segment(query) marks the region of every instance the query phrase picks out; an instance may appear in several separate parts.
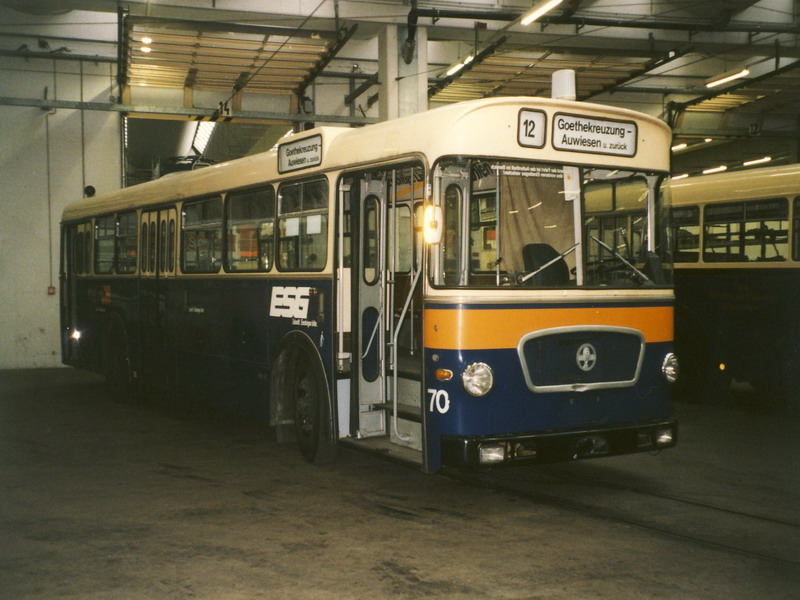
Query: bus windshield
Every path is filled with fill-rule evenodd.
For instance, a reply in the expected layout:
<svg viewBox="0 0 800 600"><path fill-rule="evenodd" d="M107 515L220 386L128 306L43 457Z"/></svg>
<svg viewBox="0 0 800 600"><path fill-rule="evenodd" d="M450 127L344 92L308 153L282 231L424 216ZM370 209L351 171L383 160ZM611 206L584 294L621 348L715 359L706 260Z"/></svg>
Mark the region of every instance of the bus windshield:
<svg viewBox="0 0 800 600"><path fill-rule="evenodd" d="M652 287L671 285L672 275L667 230L665 202L659 191L662 176L646 173L580 166L564 166L525 162L459 158L440 161L435 171L434 190L444 218L441 242L433 248L430 262L432 284L446 287Z"/></svg>

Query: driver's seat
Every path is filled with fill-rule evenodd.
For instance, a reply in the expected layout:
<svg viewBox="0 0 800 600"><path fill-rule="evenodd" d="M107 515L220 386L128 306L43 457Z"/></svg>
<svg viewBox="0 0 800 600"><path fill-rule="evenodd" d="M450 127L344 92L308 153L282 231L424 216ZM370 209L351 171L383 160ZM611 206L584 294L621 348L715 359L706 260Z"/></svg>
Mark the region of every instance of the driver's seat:
<svg viewBox="0 0 800 600"><path fill-rule="evenodd" d="M533 272L554 259L559 257L559 253L550 245L545 243L532 243L524 246L522 251L524 268L527 273ZM551 286L555 287L568 285L570 281L569 269L565 260L562 256L559 260L528 280L528 285L539 286Z"/></svg>

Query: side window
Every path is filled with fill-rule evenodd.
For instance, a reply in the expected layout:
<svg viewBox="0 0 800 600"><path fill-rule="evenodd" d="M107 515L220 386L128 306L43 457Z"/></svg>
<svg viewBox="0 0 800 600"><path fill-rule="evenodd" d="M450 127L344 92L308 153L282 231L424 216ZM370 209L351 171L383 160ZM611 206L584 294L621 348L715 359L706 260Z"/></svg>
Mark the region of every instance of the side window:
<svg viewBox="0 0 800 600"><path fill-rule="evenodd" d="M496 217L496 201L494 193L474 194L470 202L470 269L472 273L493 273L496 269L495 263L497 254L496 245L497 238L496 233L497 224Z"/></svg>
<svg viewBox="0 0 800 600"><path fill-rule="evenodd" d="M89 274L91 271L91 252L93 236L91 222L86 222L75 225L75 232L72 238L72 246L71 253L72 257L73 269L76 274Z"/></svg>
<svg viewBox="0 0 800 600"><path fill-rule="evenodd" d="M149 240L148 255L148 270L151 274L156 272L157 246L157 240L156 225L155 221L150 221L149 225L148 242Z"/></svg>
<svg viewBox="0 0 800 600"><path fill-rule="evenodd" d="M229 194L226 200L227 220L227 241L226 270L238 272L247 271L268 271L272 267L274 246L275 196L272 186L253 190Z"/></svg>
<svg viewBox="0 0 800 600"><path fill-rule="evenodd" d="M175 254L176 222L174 217L170 217L169 222L168 242L167 259L169 272L173 272L175 269Z"/></svg>
<svg viewBox="0 0 800 600"><path fill-rule="evenodd" d="M704 223L704 261L711 262L784 261L788 252L788 205L784 198L722 204L706 207Z"/></svg>
<svg viewBox="0 0 800 600"><path fill-rule="evenodd" d="M73 240L73 244L72 253L74 269L75 273L80 274L84 273L83 248L82 250L83 234L82 230L75 233Z"/></svg>
<svg viewBox="0 0 800 600"><path fill-rule="evenodd" d="M700 211L698 206L675 207L671 211L671 223L673 231L674 249L674 262L678 263L695 262L699 261L700 223Z"/></svg>
<svg viewBox="0 0 800 600"><path fill-rule="evenodd" d="M123 274L136 272L138 243L137 236L138 219L136 212L127 212L119 215L117 223L116 252L116 272Z"/></svg>
<svg viewBox="0 0 800 600"><path fill-rule="evenodd" d="M114 265L115 237L115 228L116 224L114 215L97 218L95 222L95 272L99 274L112 273Z"/></svg>
<svg viewBox="0 0 800 600"><path fill-rule="evenodd" d="M707 262L734 262L746 260L741 243L741 229L744 218L744 204L742 202L705 206L704 222L703 259Z"/></svg>
<svg viewBox="0 0 800 600"><path fill-rule="evenodd" d="M214 198L200 201L188 202L183 205L182 266L184 272L191 273L216 273L220 270L222 255L222 203L220 198Z"/></svg>
<svg viewBox="0 0 800 600"><path fill-rule="evenodd" d="M463 194L460 186L454 183L446 188L444 199L444 232L441 246L443 254L444 263L445 283L449 285L457 285L461 282L460 277L462 268L461 261L461 233L460 229Z"/></svg>
<svg viewBox="0 0 800 600"><path fill-rule="evenodd" d="M328 202L327 180L319 179L310 181L287 184L280 187L279 196L278 233L279 237L278 266L281 271L321 271L325 266L327 258Z"/></svg>
<svg viewBox="0 0 800 600"><path fill-rule="evenodd" d="M793 214L793 219L792 244L793 248L792 253L792 258L797 261L800 260L800 197L794 199Z"/></svg>
<svg viewBox="0 0 800 600"><path fill-rule="evenodd" d="M744 251L749 261L785 261L789 250L788 232L789 228L788 215L788 204L786 199L779 198L750 202L745 205L744 243Z"/></svg>
<svg viewBox="0 0 800 600"><path fill-rule="evenodd" d="M159 271L162 273L166 272L167 268L167 224L166 220L160 220L159 231L159 240L160 238L159 247L160 250L159 255Z"/></svg>
<svg viewBox="0 0 800 600"><path fill-rule="evenodd" d="M142 222L141 228L140 249L140 269L143 273L148 271L148 259L147 257L149 245L148 240L148 226L146 222Z"/></svg>

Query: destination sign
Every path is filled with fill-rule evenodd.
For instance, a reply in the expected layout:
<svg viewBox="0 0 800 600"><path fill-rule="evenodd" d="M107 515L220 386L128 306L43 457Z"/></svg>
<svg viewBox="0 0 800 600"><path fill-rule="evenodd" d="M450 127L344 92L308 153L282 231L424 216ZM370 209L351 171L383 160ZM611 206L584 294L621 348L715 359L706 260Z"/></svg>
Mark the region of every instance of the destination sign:
<svg viewBox="0 0 800 600"><path fill-rule="evenodd" d="M556 114L553 120L552 131L552 144L554 149L579 152L633 157L636 153L637 135L637 126L634 122L598 119L574 115Z"/></svg>
<svg viewBox="0 0 800 600"><path fill-rule="evenodd" d="M278 150L278 168L280 173L288 172L320 165L322 160L322 142L321 135L316 135L311 137L279 145Z"/></svg>
<svg viewBox="0 0 800 600"><path fill-rule="evenodd" d="M518 143L522 146L526 147L541 148L545 145L546 133L546 116L544 112L536 110L527 109L523 109L519 111L518 122Z"/></svg>

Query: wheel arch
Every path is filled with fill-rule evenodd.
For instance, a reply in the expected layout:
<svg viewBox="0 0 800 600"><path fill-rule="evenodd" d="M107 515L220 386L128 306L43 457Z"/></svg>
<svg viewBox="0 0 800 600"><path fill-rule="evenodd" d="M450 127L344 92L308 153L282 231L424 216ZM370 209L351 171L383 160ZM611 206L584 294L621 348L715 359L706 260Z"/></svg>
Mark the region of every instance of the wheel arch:
<svg viewBox="0 0 800 600"><path fill-rule="evenodd" d="M308 334L302 331L294 330L285 335L278 344L270 368L269 403L269 421L271 426L276 426L279 442L287 438L281 432L286 430L287 425L294 426L295 420L294 398L287 391L288 380L293 374L295 361L305 359L310 360L319 382L319 388L325 409L322 416L325 426L320 434L325 437L319 440L325 448L335 448L337 436L337 426L331 391L328 376L321 353ZM328 458L319 455L314 462L330 462L332 456Z"/></svg>

